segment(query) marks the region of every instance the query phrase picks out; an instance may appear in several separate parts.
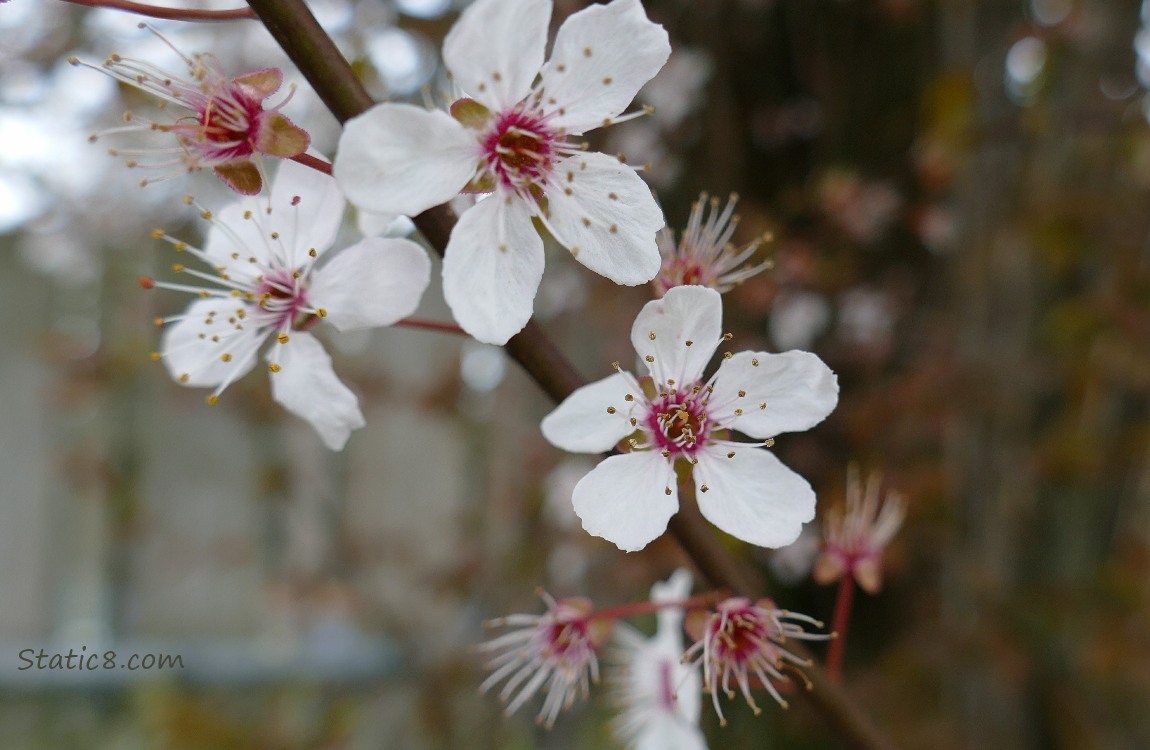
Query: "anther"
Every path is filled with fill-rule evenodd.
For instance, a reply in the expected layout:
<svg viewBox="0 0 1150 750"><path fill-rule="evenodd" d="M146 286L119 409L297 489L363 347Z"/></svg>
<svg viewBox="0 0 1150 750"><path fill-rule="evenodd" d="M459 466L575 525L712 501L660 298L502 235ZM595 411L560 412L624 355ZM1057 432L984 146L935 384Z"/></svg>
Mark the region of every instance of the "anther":
<svg viewBox="0 0 1150 750"><path fill-rule="evenodd" d="M285 333L281 333L277 335L277 341L282 344L286 344L289 340L289 336Z"/></svg>
<svg viewBox="0 0 1150 750"><path fill-rule="evenodd" d="M151 289L154 287L155 283L153 279L149 277L145 276L141 276L138 280L138 285L144 289Z"/></svg>
<svg viewBox="0 0 1150 750"><path fill-rule="evenodd" d="M692 346L694 342L691 340L687 340L684 344L688 347Z"/></svg>
<svg viewBox="0 0 1150 750"><path fill-rule="evenodd" d="M656 334L654 331L650 331L648 335L650 340L656 340Z"/></svg>
<svg viewBox="0 0 1150 750"><path fill-rule="evenodd" d="M710 488L706 484L704 484L700 486L700 491L704 493L708 492Z"/></svg>
<svg viewBox="0 0 1150 750"><path fill-rule="evenodd" d="M752 365L756 367L759 366L759 362L757 358L753 358L751 361Z"/></svg>
<svg viewBox="0 0 1150 750"><path fill-rule="evenodd" d="M610 414L614 414L616 413L616 409L612 406L608 406L607 409L607 413Z"/></svg>
<svg viewBox="0 0 1150 750"><path fill-rule="evenodd" d="M276 363L270 363L268 367L269 371L273 373L277 373L282 369L280 365Z"/></svg>
<svg viewBox="0 0 1150 750"><path fill-rule="evenodd" d="M653 355L646 355L644 359L645 359L645 361L649 363L654 363L655 359Z"/></svg>
<svg viewBox="0 0 1150 750"><path fill-rule="evenodd" d="M746 392L745 390L742 390L738 391L738 396L740 397L744 397L746 396Z"/></svg>
<svg viewBox="0 0 1150 750"><path fill-rule="evenodd" d="M668 486L669 487L665 487L665 494L669 496L670 495L672 494L672 489Z"/></svg>

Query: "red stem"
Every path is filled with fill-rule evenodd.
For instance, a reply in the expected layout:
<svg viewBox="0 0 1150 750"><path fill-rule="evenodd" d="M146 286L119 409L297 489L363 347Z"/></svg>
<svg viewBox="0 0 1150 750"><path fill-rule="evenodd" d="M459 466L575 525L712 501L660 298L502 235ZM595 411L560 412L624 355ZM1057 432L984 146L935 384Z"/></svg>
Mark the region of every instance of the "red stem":
<svg viewBox="0 0 1150 750"><path fill-rule="evenodd" d="M412 328L431 330L465 336L469 335L464 330L457 325L443 322L414 318L406 318L393 325Z"/></svg>
<svg viewBox="0 0 1150 750"><path fill-rule="evenodd" d="M332 166L329 162L311 155L304 153L290 158L295 161L303 165L330 176L332 173Z"/></svg>
<svg viewBox="0 0 1150 750"><path fill-rule="evenodd" d="M715 591L678 601L655 602L651 601L643 601L624 604L595 611L588 616L587 620L598 619L604 619L617 620L657 611L671 607L681 608L685 610L707 608L724 596L722 592Z"/></svg>
<svg viewBox="0 0 1150 750"><path fill-rule="evenodd" d="M148 17L171 20L202 22L214 22L256 18L255 13L248 7L225 10L183 9L158 7L126 0L63 0L70 3L89 7L106 8L128 12Z"/></svg>
<svg viewBox="0 0 1150 750"><path fill-rule="evenodd" d="M827 676L832 682L841 682L842 663L845 651L845 643L853 602L855 585L853 576L848 573L840 578L839 588L837 592L832 624L832 631L836 636L829 644L825 666Z"/></svg>

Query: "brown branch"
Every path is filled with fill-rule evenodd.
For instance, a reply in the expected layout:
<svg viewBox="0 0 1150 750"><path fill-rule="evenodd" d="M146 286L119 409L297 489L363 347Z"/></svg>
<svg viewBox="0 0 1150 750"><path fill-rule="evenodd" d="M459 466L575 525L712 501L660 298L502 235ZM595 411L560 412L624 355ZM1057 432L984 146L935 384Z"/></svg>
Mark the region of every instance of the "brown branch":
<svg viewBox="0 0 1150 750"><path fill-rule="evenodd" d="M114 9L152 18L197 22L215 22L258 18L250 7L224 10L184 9L159 7L127 0L62 0L66 2L87 7Z"/></svg>
<svg viewBox="0 0 1150 750"><path fill-rule="evenodd" d="M366 111L374 103L344 58L313 17L303 0L249 0L249 4L341 123ZM765 590L762 581L746 566L729 554L723 547L695 506L692 494L684 493L679 514L673 517L669 528L706 578L714 585L755 597ZM555 401L562 400L585 381L533 320L506 344L504 348ZM841 688L829 682L820 668L813 663L806 671L814 689L801 692L849 747L865 750L880 750L891 747ZM414 222L429 244L442 255L456 218L448 207L439 206L414 217ZM796 644L787 644L790 651L806 659L810 654Z"/></svg>

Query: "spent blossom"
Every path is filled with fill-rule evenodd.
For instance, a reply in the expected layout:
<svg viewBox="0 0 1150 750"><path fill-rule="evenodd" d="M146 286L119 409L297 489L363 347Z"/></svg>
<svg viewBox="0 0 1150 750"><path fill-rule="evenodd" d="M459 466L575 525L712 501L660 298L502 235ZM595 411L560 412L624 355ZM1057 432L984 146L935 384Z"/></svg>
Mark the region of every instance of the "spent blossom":
<svg viewBox="0 0 1150 750"><path fill-rule="evenodd" d="M615 632L616 654L621 662L620 668L609 675L621 712L613 723L614 732L630 750L706 750L706 742L698 725L701 707L699 672L682 661L684 647L682 631L684 611L678 606L664 606L657 611L658 627L655 636L649 639L625 623L617 624ZM660 604L671 604L684 601L690 595L691 577L687 569L679 569L666 581L652 586L651 601Z"/></svg>
<svg viewBox="0 0 1150 750"><path fill-rule="evenodd" d="M650 374L640 380L617 365L615 374L577 389L541 422L542 434L555 446L572 452L601 453L623 443L630 451L604 459L574 487L572 501L585 529L627 551L639 550L662 533L678 507L677 466L691 475L701 513L712 523L733 536L759 546L778 547L791 543L814 515L815 495L809 484L764 448L779 433L806 430L821 422L838 403L837 377L815 354L799 351L726 353L717 371L707 380L702 373L719 345L731 336L721 334L722 303L718 291L697 285L671 288L663 298L646 303L632 327L631 341ZM751 443L730 440L729 431L734 429L759 441Z"/></svg>
<svg viewBox="0 0 1150 750"><path fill-rule="evenodd" d="M506 704L505 714L510 715L541 691L545 697L536 721L549 728L553 726L558 714L572 705L577 698L587 699L591 683L599 680L598 653L610 636L613 622L610 618L594 619L592 602L585 598L555 599L545 592L539 593L549 607L543 615L515 614L489 621L488 627L509 627L513 630L476 646L479 651L494 654L486 665L492 672L479 687L483 693L506 679L498 697Z"/></svg>
<svg viewBox="0 0 1150 750"><path fill-rule="evenodd" d="M331 178L286 160L278 171L269 198L245 197L216 214L201 208L201 215L212 223L204 247L200 250L157 229L154 235L211 267L210 273L175 264L175 272L211 283L207 285L159 282L145 277L140 284L189 292L198 297L180 314L156 320L164 329L155 359L161 359L174 380L187 386L213 388L208 403L215 403L226 387L256 367L259 351L269 339L274 341L266 352L273 398L292 413L311 423L329 449L341 450L353 430L365 425L355 394L335 376L330 357L310 330L321 318L342 331L391 325L413 312L429 280L430 261L419 245L404 239L367 238L337 253L321 266L316 263L335 242L346 204Z"/></svg>
<svg viewBox="0 0 1150 750"><path fill-rule="evenodd" d="M880 500L882 477L877 473L870 474L864 491L857 465L852 464L848 469L845 509L840 507L832 508L825 523L823 550L815 565L813 575L818 584L827 585L847 575L852 576L861 588L869 594L877 594L882 588L882 556L884 550L901 526L905 517L905 502L899 494L891 492L886 495L885 500Z"/></svg>
<svg viewBox="0 0 1150 750"><path fill-rule="evenodd" d="M281 88L284 76L280 68L267 68L228 78L210 54L202 53L186 56L167 43L187 65L187 76L174 75L147 61L111 54L100 67L69 57L70 64L89 67L158 98L162 108L179 110L170 121L162 122L130 112L124 114L125 125L89 136L92 142L109 135L155 131L174 135L177 144L161 148L129 147L109 150L111 156L129 156L128 166L166 170L157 178L140 180L142 185L209 167L227 186L244 195L258 195L263 185L263 170L259 156L290 158L306 152L311 136L279 111L291 98L294 86L278 105L268 108L264 102ZM159 157L158 162L140 161L140 157Z"/></svg>
<svg viewBox="0 0 1150 750"><path fill-rule="evenodd" d="M702 193L697 201L693 203L687 224L677 244L673 230L664 227L657 238L663 264L653 282L657 296L663 296L669 288L686 285L699 285L714 288L722 294L770 266L769 260L754 264L744 264L771 235L765 234L740 247L733 245L731 240L740 219L734 212L738 199L737 194L732 194L720 212L720 200Z"/></svg>
<svg viewBox="0 0 1150 750"><path fill-rule="evenodd" d="M713 706L723 726L727 724L719 702L720 691L730 698L734 698L736 685L756 715L761 712L752 695L753 687L762 686L780 706L786 708L788 704L774 683L790 683L790 677L784 670L792 672L807 681L800 668L811 665L809 661L797 656L785 648L788 639L807 640L827 640L833 635L805 632L804 624L822 628L822 623L805 615L778 609L770 599L761 599L756 602L744 597L733 597L719 603L713 612L693 611L687 616L686 629L696 642L683 654L683 659L702 666L703 691L710 694Z"/></svg>
<svg viewBox="0 0 1150 750"><path fill-rule="evenodd" d="M654 235L663 225L662 213L643 180L618 157L587 151L583 142L570 140L590 130L632 118L623 113L641 87L659 71L671 53L665 30L647 19L639 0L617 0L605 5L592 5L568 17L559 29L548 62L543 62L552 0L479 0L466 8L444 41L443 58L455 84L466 94L445 113L397 103L381 103L345 124L333 170L349 201L366 210L415 215L463 193L490 194L463 211L446 247L443 268L444 296L460 326L480 341L503 344L529 320L544 268L543 241L532 221L536 220L583 265L617 283L634 286L649 281L658 273L660 256Z"/></svg>

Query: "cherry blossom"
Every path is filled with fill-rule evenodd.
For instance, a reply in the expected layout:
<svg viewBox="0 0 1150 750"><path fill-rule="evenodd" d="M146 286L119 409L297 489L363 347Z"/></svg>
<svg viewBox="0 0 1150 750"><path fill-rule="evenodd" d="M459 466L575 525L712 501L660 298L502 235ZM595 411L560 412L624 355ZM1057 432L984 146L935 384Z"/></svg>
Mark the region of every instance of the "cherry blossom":
<svg viewBox="0 0 1150 750"><path fill-rule="evenodd" d="M309 146L310 136L279 111L291 97L291 92L276 106L266 109L265 101L282 87L283 73L279 68L266 68L231 78L221 71L211 55L200 53L188 57L176 51L187 65L187 77L174 75L146 61L111 54L100 67L70 57L70 64L86 66L159 98L163 107L170 105L187 112L168 122L160 122L129 112L124 115L125 125L92 135L92 141L111 135L149 131L169 133L175 136L177 144L167 148L134 147L109 150L113 156L129 156L128 167L168 169L161 177L141 180L141 185L205 168L211 168L220 179L236 192L246 195L259 194L264 181L258 159L260 155L288 158L303 154ZM164 157L158 162L139 161L138 157L152 156Z"/></svg>
<svg viewBox="0 0 1150 750"><path fill-rule="evenodd" d="M661 269L653 282L657 294L661 296L670 288L686 285L699 285L711 287L722 293L769 267L771 263L744 264L771 235L763 235L740 247L733 245L730 241L740 218L734 212L739 196L732 194L721 212L719 198L709 198L704 192L692 206L687 225L677 244L673 231L666 227L658 234L658 244L663 257Z"/></svg>
<svg viewBox="0 0 1150 750"><path fill-rule="evenodd" d="M413 215L450 200L461 192L491 194L463 212L445 250L443 277L445 297L461 327L482 342L503 344L529 321L544 265L543 242L532 220L537 221L583 265L619 284L636 285L650 281L659 270L660 257L654 234L663 226L662 213L642 179L622 159L590 151L574 136L630 118L624 111L643 84L656 74L671 53L665 30L648 20L639 0L621 0L591 6L568 17L558 31L548 62L543 61L552 4L550 0L479 0L467 8L445 39L443 56L454 81L468 96L453 103L449 114L398 103L380 104L345 124L333 173L350 201L365 210Z"/></svg>
<svg viewBox="0 0 1150 750"><path fill-rule="evenodd" d="M880 502L881 474L870 474L864 491L857 466L853 464L848 469L847 490L845 508L832 508L825 523L825 539L823 551L815 564L814 579L822 585L830 584L846 575L852 576L861 588L869 594L877 594L882 588L882 556L884 550L901 526L905 516L905 501L896 493L890 493Z"/></svg>
<svg viewBox="0 0 1150 750"><path fill-rule="evenodd" d="M658 610L658 630L650 640L625 623L617 624L614 638L619 647L615 652L622 661L621 669L610 676L621 711L613 726L617 736L632 750L706 750L706 742L698 726L700 711L700 678L697 670L681 661L684 651L682 629L684 613L680 607L668 606ZM678 569L667 581L657 583L652 587L651 600L657 603L683 602L690 594L691 576L686 569Z"/></svg>
<svg viewBox="0 0 1150 750"><path fill-rule="evenodd" d="M479 687L484 692L506 679L506 683L500 692L500 699L506 703L505 714L510 715L542 690L545 696L537 721L550 729L561 711L571 706L577 698L587 699L591 683L599 680L598 652L610 635L614 622L610 619L592 619L593 603L585 598L555 599L544 592L539 592L549 608L543 615L515 614L489 621L489 627L512 627L516 629L476 646L479 651L495 653L486 666L493 671Z"/></svg>
<svg viewBox="0 0 1150 750"><path fill-rule="evenodd" d="M770 599L762 599L753 603L746 597L733 597L719 603L713 612L693 611L687 618L687 630L696 640L683 657L703 667L703 690L711 695L713 706L723 726L727 724L717 697L720 691L730 697L734 696L732 680L756 715L761 712L752 695L752 677L765 689L779 705L785 708L789 705L775 686L775 682L790 683L790 678L783 669L805 678L800 669L810 663L784 648L788 639L825 640L834 636L804 631L804 623L822 628L822 623L802 614L777 609Z"/></svg>
<svg viewBox="0 0 1150 750"><path fill-rule="evenodd" d="M573 452L605 453L623 441L630 451L606 458L575 486L572 501L585 529L627 551L639 550L662 533L678 507L677 464L692 476L701 513L719 528L740 539L764 547L778 547L791 543L814 514L815 495L809 484L764 448L775 434L809 429L823 420L838 402L837 377L815 354L800 351L727 353L715 374L705 381L702 372L721 342L730 338L721 334L721 298L717 291L697 285L671 288L662 299L648 302L637 317L630 338L650 375L640 380L616 364L616 374L577 389L542 421L542 433L555 446ZM761 442L749 443L729 440L729 430L736 430Z"/></svg>
<svg viewBox="0 0 1150 750"><path fill-rule="evenodd" d="M293 162L282 163L269 198L244 198L215 214L201 208L201 215L212 223L204 248L199 250L158 230L153 234L212 267L210 273L175 265L175 272L211 283L207 286L140 280L146 288L159 287L194 293L198 298L181 314L156 320L164 329L156 359L161 359L174 380L187 386L214 388L208 403L215 403L226 387L253 369L266 341L275 339L266 352L273 398L291 412L311 423L329 449L341 450L353 430L365 425L355 394L335 376L330 357L310 330L321 318L342 331L390 325L413 312L429 280L430 261L419 245L404 239L367 238L337 253L319 268L316 263L335 242L346 204L332 179Z"/></svg>

